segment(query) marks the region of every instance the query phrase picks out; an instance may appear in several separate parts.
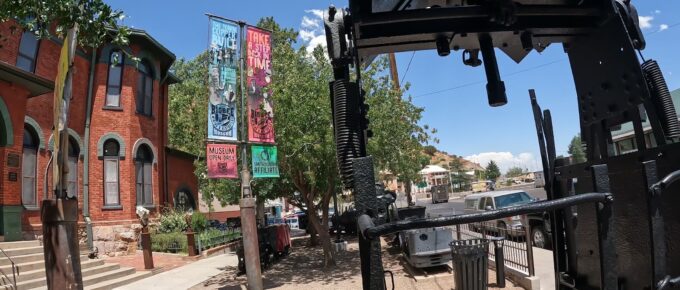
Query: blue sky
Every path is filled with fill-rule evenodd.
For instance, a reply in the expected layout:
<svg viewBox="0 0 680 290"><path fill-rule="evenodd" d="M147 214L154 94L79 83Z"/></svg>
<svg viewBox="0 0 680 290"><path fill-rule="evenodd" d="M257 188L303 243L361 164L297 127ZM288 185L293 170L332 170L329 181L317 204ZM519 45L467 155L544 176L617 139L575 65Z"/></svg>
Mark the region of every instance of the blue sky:
<svg viewBox="0 0 680 290"><path fill-rule="evenodd" d="M558 154L565 154L570 139L579 132L578 115L574 84L567 58L560 45L553 45L540 54L533 52L521 63L517 64L498 50L499 67L506 85L509 104L495 109L487 105L483 67L473 68L462 65L460 51L442 59L433 51L398 53L397 60L400 77L411 84L410 94L414 97L414 104L425 108L423 123L436 128L440 143L434 145L451 154L461 155L484 165L491 159L497 160L503 170L511 166L520 166L534 169L539 167L538 147L527 89L535 89L542 107L552 112ZM339 7L347 5L345 1L309 0L260 0L238 1L196 0L190 1L168 0L107 0L113 8L123 10L127 16L123 23L147 31L180 58L192 58L206 48L208 39L208 24L205 12L254 24L261 17L272 16L283 26L301 30L300 44L324 44L323 30L316 10L323 9L332 3ZM638 9L647 41L647 49L643 52L645 57L658 60L671 90L680 88L680 60L677 56L680 51L680 0L632 0Z"/></svg>

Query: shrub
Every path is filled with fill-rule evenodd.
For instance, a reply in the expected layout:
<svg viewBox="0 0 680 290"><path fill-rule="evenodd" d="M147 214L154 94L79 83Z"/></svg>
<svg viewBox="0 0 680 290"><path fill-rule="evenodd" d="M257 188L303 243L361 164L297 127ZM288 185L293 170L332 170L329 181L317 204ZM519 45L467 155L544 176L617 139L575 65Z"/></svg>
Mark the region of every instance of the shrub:
<svg viewBox="0 0 680 290"><path fill-rule="evenodd" d="M184 212L176 211L173 209L169 209L171 210L166 211L161 214L159 224L158 231L161 233L166 233L181 232L183 231L188 227L184 218Z"/></svg>
<svg viewBox="0 0 680 290"><path fill-rule="evenodd" d="M206 230L207 226L207 219L205 215L199 212L194 212L192 216L192 220L191 222L193 231L196 232L202 232Z"/></svg>
<svg viewBox="0 0 680 290"><path fill-rule="evenodd" d="M152 251L157 252L170 252L175 253L180 252L187 253L187 239L186 235L180 232L172 232L170 233L160 233L152 234L151 239L151 243Z"/></svg>

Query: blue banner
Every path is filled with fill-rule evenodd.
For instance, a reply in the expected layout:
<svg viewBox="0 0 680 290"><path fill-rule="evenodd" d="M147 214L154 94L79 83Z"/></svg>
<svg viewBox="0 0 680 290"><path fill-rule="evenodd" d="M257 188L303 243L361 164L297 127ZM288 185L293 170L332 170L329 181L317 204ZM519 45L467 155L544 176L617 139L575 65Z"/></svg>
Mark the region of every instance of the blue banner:
<svg viewBox="0 0 680 290"><path fill-rule="evenodd" d="M208 51L209 63L209 80L208 139L217 140L234 141L238 140L237 131L236 74L238 66L239 54L240 47L239 42L239 26L234 23L210 17L210 38Z"/></svg>

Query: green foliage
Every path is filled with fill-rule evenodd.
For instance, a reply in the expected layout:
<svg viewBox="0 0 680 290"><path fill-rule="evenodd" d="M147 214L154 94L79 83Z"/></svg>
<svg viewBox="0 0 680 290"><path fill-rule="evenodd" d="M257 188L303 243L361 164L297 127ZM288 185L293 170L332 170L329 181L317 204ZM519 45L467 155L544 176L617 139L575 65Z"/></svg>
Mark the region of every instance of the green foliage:
<svg viewBox="0 0 680 290"><path fill-rule="evenodd" d="M516 166L509 169L508 170L506 174L506 177L511 177L509 178L516 177L526 174L528 171L529 170L525 169Z"/></svg>
<svg viewBox="0 0 680 290"><path fill-rule="evenodd" d="M501 175L500 171L496 163L495 163L492 159L488 164L485 171L485 175L487 179L494 181Z"/></svg>
<svg viewBox="0 0 680 290"><path fill-rule="evenodd" d="M580 134L573 137L568 147L568 152L571 156L574 163L582 163L587 161L586 155L583 149Z"/></svg>
<svg viewBox="0 0 680 290"><path fill-rule="evenodd" d="M178 252L187 253L187 238L185 234L180 232L170 232L168 233L156 233L151 235L151 243L152 251L157 252L171 252L175 253Z"/></svg>
<svg viewBox="0 0 680 290"><path fill-rule="evenodd" d="M173 209L162 213L159 220L158 232L163 233L183 232L187 227L186 221L184 218L184 212L178 211Z"/></svg>
<svg viewBox="0 0 680 290"><path fill-rule="evenodd" d="M119 21L125 18L122 11L114 10L102 0L2 0L0 4L0 21L16 20L21 29L34 31L39 38L46 38L52 36L51 26L56 24L56 37L64 37L67 30L77 25L79 30L78 41L81 46L96 47L103 43L108 39L117 44L124 45L128 44L129 29L119 25Z"/></svg>
<svg viewBox="0 0 680 290"><path fill-rule="evenodd" d="M202 213L198 212L193 212L191 219L192 229L195 232L202 232L206 230L208 221L206 216Z"/></svg>
<svg viewBox="0 0 680 290"><path fill-rule="evenodd" d="M475 178L478 180L485 180L487 179L486 172L485 170L475 170L474 175L475 173Z"/></svg>
<svg viewBox="0 0 680 290"><path fill-rule="evenodd" d="M513 181L509 179L505 181L506 185L505 183L506 186L511 186L513 185Z"/></svg>
<svg viewBox="0 0 680 290"><path fill-rule="evenodd" d="M431 156L435 156L434 155L437 151L436 147L435 147L431 145L426 145L428 146L424 146L423 151L427 154Z"/></svg>

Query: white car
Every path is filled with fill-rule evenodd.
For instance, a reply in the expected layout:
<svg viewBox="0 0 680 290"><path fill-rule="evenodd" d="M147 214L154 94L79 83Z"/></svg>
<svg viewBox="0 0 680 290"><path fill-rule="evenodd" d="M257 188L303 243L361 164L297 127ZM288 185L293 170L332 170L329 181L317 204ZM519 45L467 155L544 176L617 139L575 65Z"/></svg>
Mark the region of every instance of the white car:
<svg viewBox="0 0 680 290"><path fill-rule="evenodd" d="M513 191L495 191L472 194L465 197L465 213L477 213L492 210L522 205L538 200L525 192L520 190ZM514 236L524 235L525 226L523 223L527 216L518 216L511 217L489 221L483 223L484 226L509 235ZM476 225L473 225L473 230L477 230Z"/></svg>

